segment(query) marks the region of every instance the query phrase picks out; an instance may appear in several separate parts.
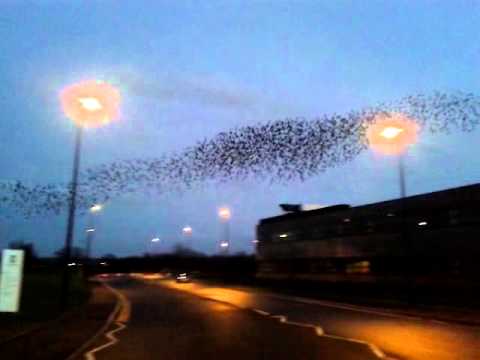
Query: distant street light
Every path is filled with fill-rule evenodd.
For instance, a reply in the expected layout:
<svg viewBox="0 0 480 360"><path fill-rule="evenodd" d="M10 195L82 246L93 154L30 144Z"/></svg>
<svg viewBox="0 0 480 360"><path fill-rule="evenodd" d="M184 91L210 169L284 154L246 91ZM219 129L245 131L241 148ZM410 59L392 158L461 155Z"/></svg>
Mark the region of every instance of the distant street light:
<svg viewBox="0 0 480 360"><path fill-rule="evenodd" d="M190 226L187 226L183 227L182 231L184 235L191 235L193 230L192 229Z"/></svg>
<svg viewBox="0 0 480 360"><path fill-rule="evenodd" d="M92 213L96 213L102 210L103 208L104 207L100 204L94 204L94 205L90 207L90 212Z"/></svg>
<svg viewBox="0 0 480 360"><path fill-rule="evenodd" d="M74 157L72 176L70 188L68 220L65 241L64 269L61 287L60 301L63 311L67 306L70 281L70 273L65 266L70 262L71 252L71 248L74 226L76 206L76 198L81 147L82 136L84 128L95 127L99 127L107 124L117 118L119 111L120 95L118 91L110 85L104 82L96 80L89 80L68 86L60 93L60 99L63 110L67 117L73 121L76 126Z"/></svg>
<svg viewBox="0 0 480 360"><path fill-rule="evenodd" d="M191 249L192 247L192 235L193 231L192 227L191 227L187 225L182 228L182 232L185 238L185 244L187 247Z"/></svg>
<svg viewBox="0 0 480 360"><path fill-rule="evenodd" d="M231 213L230 209L226 207L223 207L219 209L218 213L219 217L223 220L229 220L231 217Z"/></svg>
<svg viewBox="0 0 480 360"><path fill-rule="evenodd" d="M228 253L228 251L230 244L230 228L229 221L231 218L231 210L227 207L221 207L218 211L218 215L224 224L224 233L223 238L220 242L219 246L220 246L221 253L226 254Z"/></svg>
<svg viewBox="0 0 480 360"><path fill-rule="evenodd" d="M86 264L88 265L90 261L92 244L94 239L95 225L94 215L95 215L100 212L103 208L104 207L100 204L94 204L89 208L88 221L89 225L87 226L90 227L86 230L87 234L86 243Z"/></svg>
<svg viewBox="0 0 480 360"><path fill-rule="evenodd" d="M155 253L154 249L160 246L161 239L158 237L152 237L146 244L146 253L147 255L151 254L154 255Z"/></svg>

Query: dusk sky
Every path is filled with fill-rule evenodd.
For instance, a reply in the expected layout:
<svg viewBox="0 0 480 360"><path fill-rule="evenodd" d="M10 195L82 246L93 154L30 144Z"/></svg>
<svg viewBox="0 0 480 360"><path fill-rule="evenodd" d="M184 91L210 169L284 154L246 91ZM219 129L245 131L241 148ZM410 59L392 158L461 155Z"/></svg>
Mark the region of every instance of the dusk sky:
<svg viewBox="0 0 480 360"><path fill-rule="evenodd" d="M341 113L421 93L465 91L480 95L480 1L259 1L22 1L2 0L0 4L0 141L1 181L21 180L28 184L67 183L71 177L74 125L61 112L58 96L63 87L84 79L103 79L118 87L122 96L120 119L108 126L85 132L81 169L118 160L155 157L178 150L233 127L289 117L313 118L324 114ZM155 196L139 193L112 198L95 220L97 229L93 252L97 256L110 252L118 256L167 251L182 239L181 228L188 224L193 228L192 242L195 249L212 254L221 233L217 212L219 206L226 205L231 208L232 251L251 252L257 219L279 214L278 203L303 203L329 205L340 203L361 204L395 198L399 193L396 160L366 151L351 162L300 182L272 184L261 179L202 184L183 192L171 191ZM431 134L424 131L406 156L407 194L415 194L480 182L479 128L469 133ZM20 215L0 218L0 247L19 239L34 243L40 254L48 255L63 245L67 213L24 220ZM86 220L79 215L76 227L75 246L84 246ZM159 236L161 243L152 244L149 239ZM9 214L11 209L1 209L1 214Z"/></svg>

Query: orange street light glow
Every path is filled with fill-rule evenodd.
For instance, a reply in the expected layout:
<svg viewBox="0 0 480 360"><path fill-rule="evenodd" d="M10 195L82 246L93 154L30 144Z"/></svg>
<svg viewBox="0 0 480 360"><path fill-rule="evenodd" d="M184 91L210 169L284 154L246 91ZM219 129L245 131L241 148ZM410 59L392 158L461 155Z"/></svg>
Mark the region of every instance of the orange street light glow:
<svg viewBox="0 0 480 360"><path fill-rule="evenodd" d="M226 207L222 207L224 208L220 208L218 213L220 218L226 220L230 219L231 215L230 209Z"/></svg>
<svg viewBox="0 0 480 360"><path fill-rule="evenodd" d="M377 115L373 123L369 125L366 131L366 135L371 148L376 151L388 155L396 155L404 152L407 147L417 141L417 136L419 128L418 124L413 120L402 114L398 113L392 113L388 114L381 114Z"/></svg>
<svg viewBox="0 0 480 360"><path fill-rule="evenodd" d="M84 98L79 98L78 100L83 108L84 108L88 111L97 111L102 109L103 107L100 102L97 98L89 97L82 97Z"/></svg>
<svg viewBox="0 0 480 360"><path fill-rule="evenodd" d="M396 137L405 130L395 127L386 127L381 133L382 136L389 139L392 139Z"/></svg>
<svg viewBox="0 0 480 360"><path fill-rule="evenodd" d="M69 86L62 90L60 96L62 107L67 117L71 119L77 126L88 127L98 127L107 124L119 116L120 93L114 87L107 83L96 80L87 80Z"/></svg>

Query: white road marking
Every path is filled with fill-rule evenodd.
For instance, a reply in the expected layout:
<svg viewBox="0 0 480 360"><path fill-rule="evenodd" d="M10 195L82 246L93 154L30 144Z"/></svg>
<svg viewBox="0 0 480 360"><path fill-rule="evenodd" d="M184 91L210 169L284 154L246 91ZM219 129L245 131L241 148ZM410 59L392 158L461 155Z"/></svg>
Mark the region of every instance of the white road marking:
<svg viewBox="0 0 480 360"><path fill-rule="evenodd" d="M315 330L317 336L323 336L329 338L345 341L361 344L369 348L375 356L380 359L389 360L394 360L396 359L387 356L379 347L372 343L366 341L334 335L330 335L325 333L322 327L312 324L293 321L289 321L287 317L283 315L270 315L269 313L259 309L253 309L256 313L276 319L281 323L300 327L311 328Z"/></svg>
<svg viewBox="0 0 480 360"><path fill-rule="evenodd" d="M257 313L261 315L267 316L270 315L269 313L262 310L257 309L253 308L252 310Z"/></svg>
<svg viewBox="0 0 480 360"><path fill-rule="evenodd" d="M115 294L120 302L121 306L118 314L116 320L117 322L126 323L127 323L130 317L131 311L131 305L129 301L123 293L112 287L107 284L105 284L106 287Z"/></svg>
<svg viewBox="0 0 480 360"><path fill-rule="evenodd" d="M118 338L114 334L128 327L126 324L130 318L131 310L131 304L124 294L104 282L103 284L111 291L117 296L118 302L117 304L119 307L114 324L116 325L116 328L104 334L109 341L102 345L90 350L84 354L85 360L96 360L95 353L112 346L119 342Z"/></svg>
<svg viewBox="0 0 480 360"><path fill-rule="evenodd" d="M97 352L114 345L115 344L120 340L113 335L117 332L122 330L126 328L126 327L127 326L120 322L115 322L115 324L118 327L106 333L105 335L109 340L110 341L85 353L85 359L88 360L95 360L96 358L94 354Z"/></svg>

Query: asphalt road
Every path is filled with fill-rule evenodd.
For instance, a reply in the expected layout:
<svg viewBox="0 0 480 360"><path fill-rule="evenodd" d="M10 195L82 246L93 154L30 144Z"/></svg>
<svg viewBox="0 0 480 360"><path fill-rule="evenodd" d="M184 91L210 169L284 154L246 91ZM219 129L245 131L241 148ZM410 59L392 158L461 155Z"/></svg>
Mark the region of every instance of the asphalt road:
<svg viewBox="0 0 480 360"><path fill-rule="evenodd" d="M239 307L259 309L272 315L283 315L291 321L306 323L319 326L328 334L354 340L364 341L374 344L390 357L397 359L428 360L475 360L480 359L480 327L461 325L450 323L445 323L398 315L380 310L370 309L329 302L299 299L267 292L263 290L249 287L232 288L197 282L189 284L177 284L171 281L159 280L150 280L159 285L179 289L200 296L234 304Z"/></svg>
<svg viewBox="0 0 480 360"><path fill-rule="evenodd" d="M315 329L299 325L283 323L279 319L263 315L223 303L202 298L190 293L160 285L158 282L145 282L133 279L109 281L110 285L121 292L130 302L130 316L125 328L114 334L118 339L117 343L94 354L90 359L163 359L226 359L230 360L241 359L287 359L364 360L377 359L368 346L360 343L318 335ZM93 347L101 346L104 338L98 341Z"/></svg>
<svg viewBox="0 0 480 360"><path fill-rule="evenodd" d="M442 360L480 360L480 328L411 318L374 310L347 306L341 304L303 300L278 295L253 288L232 288L197 282L186 284L178 284L170 280L140 277L136 279L117 280L109 283L122 292L131 303L131 317L125 329L117 333L120 342L95 354L97 359L210 359L214 358L245 359L382 359L382 351L389 359Z"/></svg>

